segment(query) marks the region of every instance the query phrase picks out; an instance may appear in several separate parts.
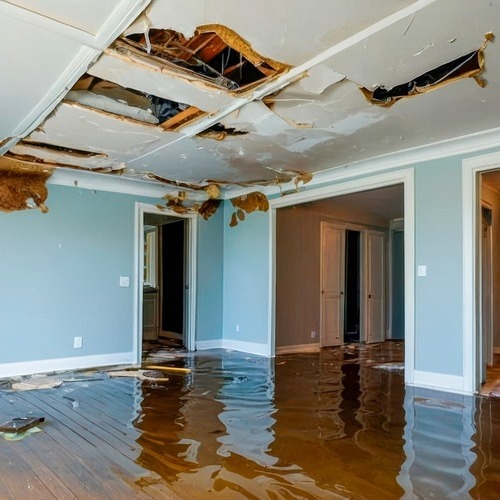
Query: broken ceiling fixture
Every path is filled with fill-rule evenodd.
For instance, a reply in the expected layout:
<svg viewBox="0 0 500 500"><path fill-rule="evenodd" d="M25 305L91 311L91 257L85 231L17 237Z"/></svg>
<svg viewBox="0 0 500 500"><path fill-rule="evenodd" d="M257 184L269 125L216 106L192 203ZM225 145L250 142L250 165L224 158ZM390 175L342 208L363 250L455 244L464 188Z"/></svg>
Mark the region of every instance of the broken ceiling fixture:
<svg viewBox="0 0 500 500"><path fill-rule="evenodd" d="M234 227L241 221L245 220L245 215L257 211L267 212L269 208L269 202L266 196L260 192L256 191L230 199L232 204L237 210L231 215L230 227Z"/></svg>
<svg viewBox="0 0 500 500"><path fill-rule="evenodd" d="M226 90L236 91L289 70L290 66L262 56L252 49L249 43L228 27L216 24L211 24L198 27L193 37L188 39L175 30L150 29L147 34L134 34L114 43L114 48L124 50L123 41L128 44L150 55L163 60L167 64L171 64L202 79Z"/></svg>
<svg viewBox="0 0 500 500"><path fill-rule="evenodd" d="M46 181L52 174L53 170L44 166L4 157L0 157L0 210L7 212L36 208L39 208L42 213L49 212L45 202L48 196Z"/></svg>
<svg viewBox="0 0 500 500"><path fill-rule="evenodd" d="M470 77L475 79L478 84L482 87L486 86L486 81L480 76L484 70L484 51L488 43L494 39L494 34L490 32L485 35L485 40L482 46L477 50L473 51L454 60L446 63L419 76L410 81L388 89L382 86L377 87L373 90L369 90L363 87L360 89L370 103L386 107L392 106L396 102L401 99L415 96L441 87L461 79Z"/></svg>

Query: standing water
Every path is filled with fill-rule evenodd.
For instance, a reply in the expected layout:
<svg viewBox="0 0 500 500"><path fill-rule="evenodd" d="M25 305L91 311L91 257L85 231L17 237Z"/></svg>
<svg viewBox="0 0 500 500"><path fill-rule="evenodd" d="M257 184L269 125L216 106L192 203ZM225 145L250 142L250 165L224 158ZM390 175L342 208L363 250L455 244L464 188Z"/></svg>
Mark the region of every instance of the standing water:
<svg viewBox="0 0 500 500"><path fill-rule="evenodd" d="M327 499L332 498L500 498L500 400L463 396L404 387L402 370L403 343L389 342L373 346L356 345L323 350L319 353L282 355L272 359L219 350L183 357L182 362L193 370L189 376L172 376L167 384L143 384L139 415L133 424L141 433L137 441L142 451L136 463L158 473L181 498Z"/></svg>

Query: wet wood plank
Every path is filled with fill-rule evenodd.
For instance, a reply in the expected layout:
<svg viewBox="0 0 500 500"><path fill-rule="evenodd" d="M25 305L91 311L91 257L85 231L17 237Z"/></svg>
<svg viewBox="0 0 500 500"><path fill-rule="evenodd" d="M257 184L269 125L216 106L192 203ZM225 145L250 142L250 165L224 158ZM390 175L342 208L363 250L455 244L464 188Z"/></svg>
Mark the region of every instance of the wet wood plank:
<svg viewBox="0 0 500 500"><path fill-rule="evenodd" d="M136 441L140 433L130 424L134 414L134 393L138 390L134 381L116 382L105 377L105 380L86 383L73 382L56 389L16 392L0 391L0 420L4 421L14 417L31 414L44 416L46 420L41 426L42 432L28 436L23 441L9 442L0 438L0 498L72 499L77 498L174 498L172 492L156 474L149 472L135 462L142 450ZM79 403L74 408L73 401Z"/></svg>

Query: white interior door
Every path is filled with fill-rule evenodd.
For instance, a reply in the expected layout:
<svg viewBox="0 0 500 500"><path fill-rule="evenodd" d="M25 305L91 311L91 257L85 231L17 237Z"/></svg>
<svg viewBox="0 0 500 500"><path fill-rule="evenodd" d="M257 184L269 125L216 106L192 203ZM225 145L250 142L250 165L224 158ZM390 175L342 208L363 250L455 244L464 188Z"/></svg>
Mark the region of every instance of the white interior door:
<svg viewBox="0 0 500 500"><path fill-rule="evenodd" d="M335 346L343 343L344 316L345 250L345 229L330 223L322 222L321 225L321 328L320 337L322 346Z"/></svg>
<svg viewBox="0 0 500 500"><path fill-rule="evenodd" d="M366 295L365 300L366 322L366 342L371 343L385 341L385 237L385 233L374 231L367 231L366 236Z"/></svg>

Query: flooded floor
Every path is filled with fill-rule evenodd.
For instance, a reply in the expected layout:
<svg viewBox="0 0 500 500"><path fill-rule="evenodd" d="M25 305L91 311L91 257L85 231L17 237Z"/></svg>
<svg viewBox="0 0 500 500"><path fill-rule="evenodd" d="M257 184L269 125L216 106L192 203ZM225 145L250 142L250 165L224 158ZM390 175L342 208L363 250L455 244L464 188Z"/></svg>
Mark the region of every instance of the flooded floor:
<svg viewBox="0 0 500 500"><path fill-rule="evenodd" d="M188 378L176 378L163 387L142 387L141 415L134 424L142 433L138 441L144 450L138 460L141 465L160 474L181 498L401 498L500 498L500 401L404 388L402 371L403 345L397 341L375 346L351 345L310 354L283 355L271 360L230 352L202 353L183 361L194 370Z"/></svg>
<svg viewBox="0 0 500 500"><path fill-rule="evenodd" d="M169 374L169 382L102 377L85 383L73 380L57 388L22 392L0 391L0 417L11 417L18 411L41 413L47 417L41 432L14 443L0 439L0 498L165 498L171 493L181 499L285 499L500 498L500 399L453 395L404 387L402 370L403 344L395 341L371 346L353 344L312 354L290 354L271 359L220 350L188 354L163 349L149 352L149 362L192 369L190 374Z"/></svg>

